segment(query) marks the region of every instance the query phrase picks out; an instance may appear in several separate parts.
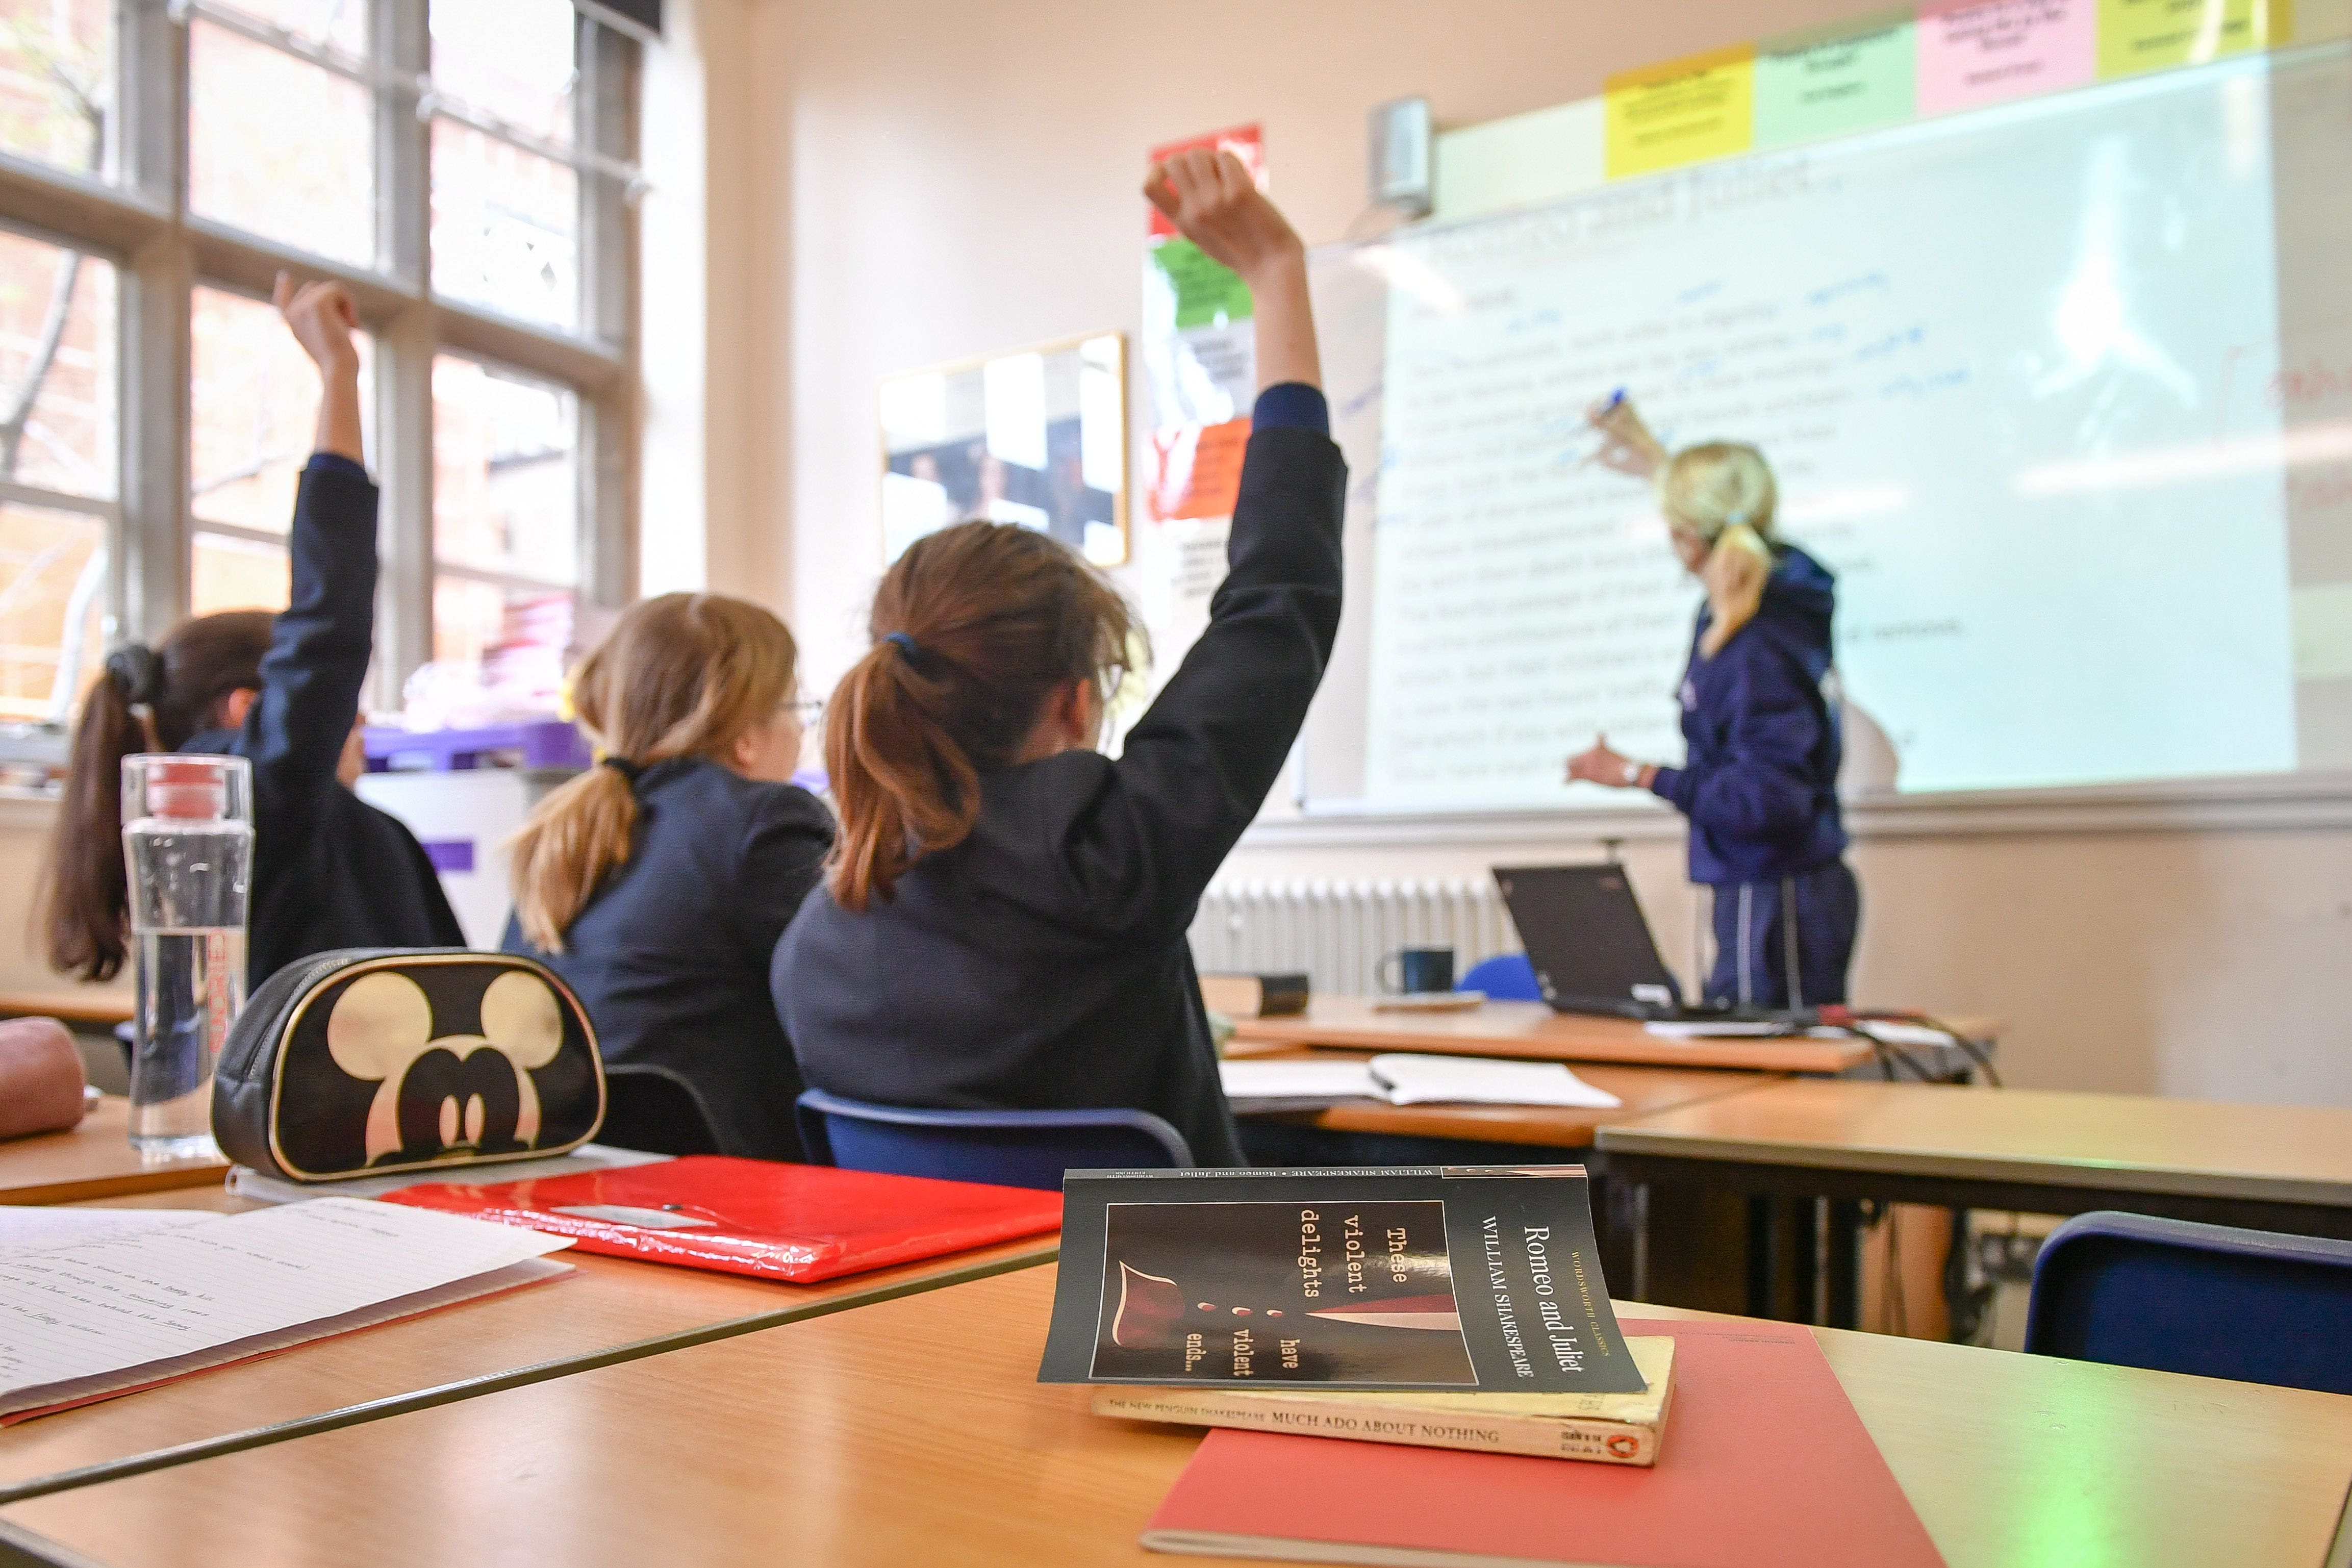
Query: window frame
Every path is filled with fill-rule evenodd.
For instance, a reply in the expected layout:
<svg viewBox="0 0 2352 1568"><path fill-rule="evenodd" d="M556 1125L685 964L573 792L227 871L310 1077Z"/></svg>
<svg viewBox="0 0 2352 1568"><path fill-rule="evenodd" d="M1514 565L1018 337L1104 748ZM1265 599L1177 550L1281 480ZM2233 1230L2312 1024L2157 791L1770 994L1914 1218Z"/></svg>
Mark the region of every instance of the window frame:
<svg viewBox="0 0 2352 1568"><path fill-rule="evenodd" d="M572 148L552 144L433 89L428 0L366 0L371 58L358 60L237 12L232 0L114 0L113 105L100 174L79 174L0 150L0 226L111 262L116 268L117 499L108 503L10 486L15 500L101 516L108 532L107 641L157 637L188 613L194 534L241 531L195 521L190 450L193 289L202 285L265 299L279 268L344 283L375 343L371 466L383 490L373 706L395 706L404 679L433 653L433 359L454 353L570 390L578 405L579 595L590 605L618 606L634 592L638 381L636 229L639 39L572 7L580 61ZM374 265L363 268L331 261L189 211L190 26L198 19L364 84L373 95ZM572 333L435 294L431 285L431 129L442 117L578 170L579 329Z"/></svg>

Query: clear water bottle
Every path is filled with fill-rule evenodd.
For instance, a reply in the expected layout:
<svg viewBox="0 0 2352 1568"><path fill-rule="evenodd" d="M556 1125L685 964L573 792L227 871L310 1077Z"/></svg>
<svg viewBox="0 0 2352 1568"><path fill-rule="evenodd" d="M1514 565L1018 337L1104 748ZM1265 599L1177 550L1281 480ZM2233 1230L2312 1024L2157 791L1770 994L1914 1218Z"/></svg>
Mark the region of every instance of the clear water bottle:
<svg viewBox="0 0 2352 1568"><path fill-rule="evenodd" d="M136 989L135 1038L131 1075L130 1142L143 1153L161 1159L217 1153L210 1124L213 1074L218 1053L245 997L247 907L253 838L250 765L245 759L226 756L139 754L124 758L121 802Z"/></svg>

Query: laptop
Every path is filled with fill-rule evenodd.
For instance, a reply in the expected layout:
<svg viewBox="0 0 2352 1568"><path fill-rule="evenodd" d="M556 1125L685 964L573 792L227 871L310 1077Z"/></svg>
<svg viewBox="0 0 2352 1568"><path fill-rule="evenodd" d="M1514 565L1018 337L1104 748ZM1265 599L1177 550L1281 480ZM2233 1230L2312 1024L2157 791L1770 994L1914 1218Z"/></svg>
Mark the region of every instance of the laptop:
<svg viewBox="0 0 2352 1568"><path fill-rule="evenodd" d="M1649 1021L1785 1021L1789 1016L1727 1002L1688 1001L1664 963L1622 866L1612 864L1494 868L1494 876L1514 920L1544 999L1558 1012L1628 1017Z"/></svg>

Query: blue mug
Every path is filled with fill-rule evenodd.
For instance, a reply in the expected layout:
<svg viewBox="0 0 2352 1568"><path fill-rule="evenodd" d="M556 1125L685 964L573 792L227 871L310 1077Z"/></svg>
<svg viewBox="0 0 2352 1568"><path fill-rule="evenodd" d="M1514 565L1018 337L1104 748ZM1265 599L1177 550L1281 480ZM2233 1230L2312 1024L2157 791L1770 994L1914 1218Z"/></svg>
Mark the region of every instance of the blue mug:
<svg viewBox="0 0 2352 1568"><path fill-rule="evenodd" d="M1376 967L1376 975L1382 991L1391 994L1420 994L1452 992L1454 983L1454 951L1450 948L1406 948L1382 957ZM1392 982L1390 976L1391 966L1395 965L1396 976Z"/></svg>

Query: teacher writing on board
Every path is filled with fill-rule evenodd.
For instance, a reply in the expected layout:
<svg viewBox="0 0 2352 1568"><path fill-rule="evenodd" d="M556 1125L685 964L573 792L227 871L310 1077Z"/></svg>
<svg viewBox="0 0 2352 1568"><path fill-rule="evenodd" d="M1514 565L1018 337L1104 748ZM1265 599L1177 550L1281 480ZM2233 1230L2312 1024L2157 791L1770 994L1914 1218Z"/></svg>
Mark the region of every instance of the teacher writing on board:
<svg viewBox="0 0 2352 1568"><path fill-rule="evenodd" d="M1621 392L1589 413L1603 441L1598 459L1614 469L1654 482L1675 554L1706 589L1679 696L1688 757L1680 768L1644 763L1615 753L1603 738L1568 763L1569 779L1648 789L1688 818L1690 877L1712 889L1717 962L1706 986L1708 998L1777 1010L1844 1002L1859 915L1859 887L1842 857L1847 844L1835 788L1842 753L1838 718L1823 688L1832 665L1833 576L1816 560L1774 534L1777 484L1762 455L1749 446L1708 442L1669 456Z"/></svg>

